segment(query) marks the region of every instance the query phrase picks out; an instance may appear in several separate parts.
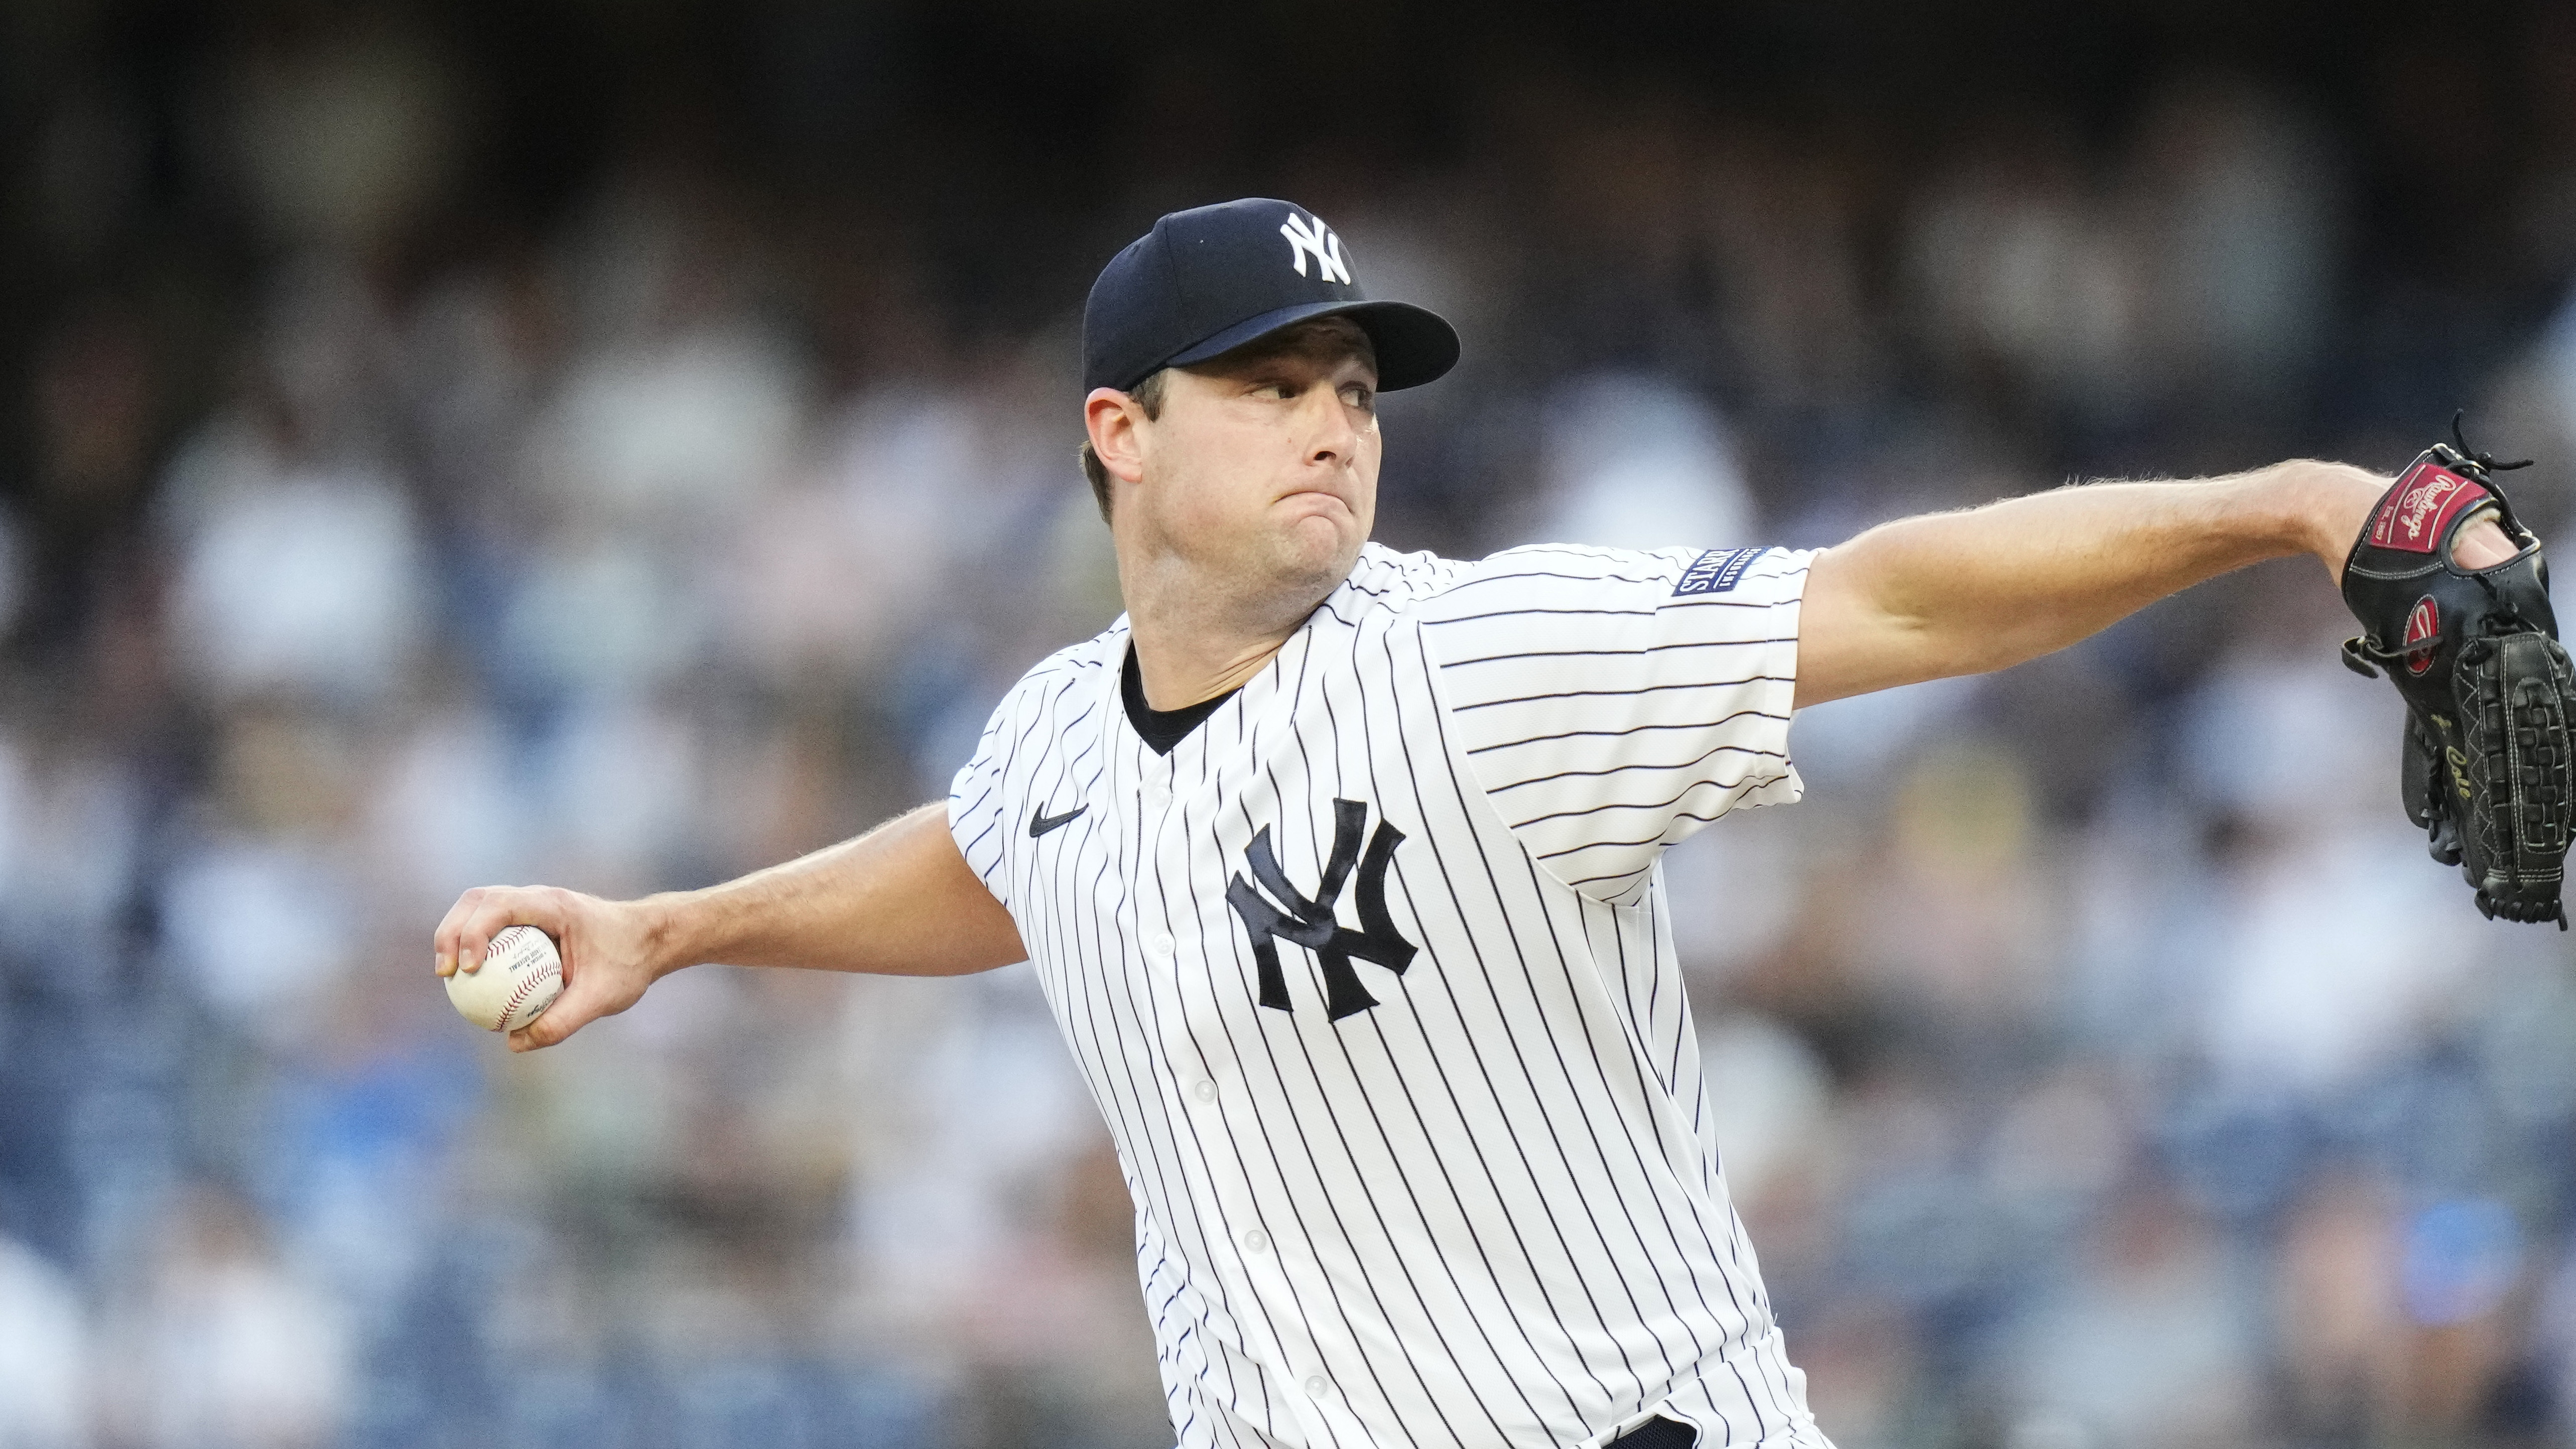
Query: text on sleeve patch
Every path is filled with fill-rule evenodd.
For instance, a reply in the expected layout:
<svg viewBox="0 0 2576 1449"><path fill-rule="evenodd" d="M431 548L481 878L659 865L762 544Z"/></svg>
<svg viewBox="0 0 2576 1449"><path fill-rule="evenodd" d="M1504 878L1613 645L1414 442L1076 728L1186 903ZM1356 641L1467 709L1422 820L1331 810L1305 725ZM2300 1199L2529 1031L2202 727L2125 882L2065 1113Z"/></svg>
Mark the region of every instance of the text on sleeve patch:
<svg viewBox="0 0 2576 1449"><path fill-rule="evenodd" d="M1769 550L1760 546L1727 550L1708 550L1684 570L1673 591L1673 597L1728 592L1735 588L1752 564Z"/></svg>

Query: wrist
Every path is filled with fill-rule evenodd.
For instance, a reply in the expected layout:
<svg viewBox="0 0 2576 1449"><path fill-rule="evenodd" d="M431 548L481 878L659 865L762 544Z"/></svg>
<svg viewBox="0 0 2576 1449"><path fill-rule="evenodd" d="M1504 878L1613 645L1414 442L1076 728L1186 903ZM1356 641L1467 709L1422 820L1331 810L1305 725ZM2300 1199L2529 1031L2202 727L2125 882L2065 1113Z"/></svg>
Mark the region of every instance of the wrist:
<svg viewBox="0 0 2576 1449"><path fill-rule="evenodd" d="M2391 480L2350 464L2295 458L2262 471L2273 479L2271 491L2282 514L2276 525L2281 531L2284 554L2304 552L2317 556L2337 579L2372 510Z"/></svg>
<svg viewBox="0 0 2576 1449"><path fill-rule="evenodd" d="M640 916L641 935L640 953L649 980L656 981L705 957L697 948L697 892L665 892L637 900L633 903Z"/></svg>

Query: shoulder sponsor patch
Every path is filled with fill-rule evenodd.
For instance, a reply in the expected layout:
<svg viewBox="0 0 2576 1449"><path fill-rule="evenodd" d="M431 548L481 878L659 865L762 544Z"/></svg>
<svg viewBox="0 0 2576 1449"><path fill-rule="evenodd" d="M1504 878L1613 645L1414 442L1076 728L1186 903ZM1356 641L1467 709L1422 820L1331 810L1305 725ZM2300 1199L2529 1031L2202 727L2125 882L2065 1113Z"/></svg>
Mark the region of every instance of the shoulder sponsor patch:
<svg viewBox="0 0 2576 1449"><path fill-rule="evenodd" d="M2448 525L2461 511L2488 496L2487 489L2458 474L2428 462L2418 462L2393 486L2372 522L2369 537L2374 546L2428 554L2434 550Z"/></svg>
<svg viewBox="0 0 2576 1449"><path fill-rule="evenodd" d="M1761 546L1728 550L1708 550L1684 570L1673 591L1673 597L1727 592L1736 587L1753 563L1770 550Z"/></svg>

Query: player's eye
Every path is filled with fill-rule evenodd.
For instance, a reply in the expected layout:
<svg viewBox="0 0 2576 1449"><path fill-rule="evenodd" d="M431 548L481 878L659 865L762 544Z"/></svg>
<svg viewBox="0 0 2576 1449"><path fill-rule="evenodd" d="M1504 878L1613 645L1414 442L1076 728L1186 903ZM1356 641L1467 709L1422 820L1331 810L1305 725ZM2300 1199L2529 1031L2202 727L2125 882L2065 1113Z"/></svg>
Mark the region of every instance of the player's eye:
<svg viewBox="0 0 2576 1449"><path fill-rule="evenodd" d="M1353 383L1345 386L1342 390L1342 395L1347 405L1364 410L1374 410L1375 391L1365 384Z"/></svg>

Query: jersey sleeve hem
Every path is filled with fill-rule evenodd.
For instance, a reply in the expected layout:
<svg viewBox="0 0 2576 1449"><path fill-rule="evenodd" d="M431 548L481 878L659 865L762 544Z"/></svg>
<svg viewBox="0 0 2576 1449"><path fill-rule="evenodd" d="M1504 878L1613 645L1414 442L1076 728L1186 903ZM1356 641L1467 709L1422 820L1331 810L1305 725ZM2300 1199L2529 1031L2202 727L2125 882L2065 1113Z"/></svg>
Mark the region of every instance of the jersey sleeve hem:
<svg viewBox="0 0 2576 1449"><path fill-rule="evenodd" d="M1454 743L1493 811L1538 866L1570 890L1615 904L1645 889L1661 851L1733 809L1794 802L1803 791L1787 749L1807 553L1776 549L1639 552L1546 546L1508 551L1484 562L1424 620L1425 644Z"/></svg>
<svg viewBox="0 0 2576 1449"><path fill-rule="evenodd" d="M960 769L945 807L950 835L961 855L983 885L1008 910L1010 901L1002 886L1006 853L992 837L999 835L999 814L985 821L974 818L967 791L977 783L972 779L973 765Z"/></svg>
<svg viewBox="0 0 2576 1449"><path fill-rule="evenodd" d="M1058 652L1023 675L993 708L970 761L953 775L946 814L952 839L971 870L1006 909L1014 908L1009 888L1013 818L1022 804L1027 777L1025 735L1047 718L1045 701L1051 689L1058 693L1074 678L1103 667L1102 660L1113 647L1123 647L1123 621L1098 637Z"/></svg>

